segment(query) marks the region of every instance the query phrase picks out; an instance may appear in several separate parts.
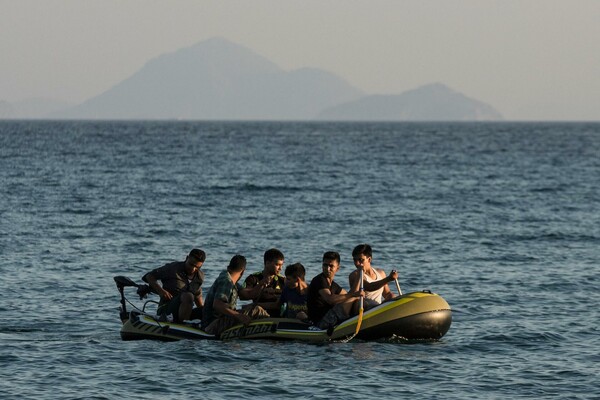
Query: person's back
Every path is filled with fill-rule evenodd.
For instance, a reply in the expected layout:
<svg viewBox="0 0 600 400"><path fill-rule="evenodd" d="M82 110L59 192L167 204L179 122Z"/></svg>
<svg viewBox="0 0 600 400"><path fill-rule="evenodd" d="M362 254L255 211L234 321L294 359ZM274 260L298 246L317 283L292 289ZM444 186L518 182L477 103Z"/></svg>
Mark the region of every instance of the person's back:
<svg viewBox="0 0 600 400"><path fill-rule="evenodd" d="M244 291L239 282L246 268L246 258L240 255L236 255L231 260L225 271L222 271L211 287L207 295L204 317L202 321L202 327L208 334L220 335L222 332L239 323L246 325L250 323L252 319L268 317L266 311L259 306L244 310L236 310L237 300Z"/></svg>
<svg viewBox="0 0 600 400"><path fill-rule="evenodd" d="M231 278L228 271L224 269L219 275L213 283L208 292L205 301L204 313L202 321L202 326L205 328L220 315L214 310L214 302L216 298L228 304L230 308L235 308L237 303L239 288Z"/></svg>

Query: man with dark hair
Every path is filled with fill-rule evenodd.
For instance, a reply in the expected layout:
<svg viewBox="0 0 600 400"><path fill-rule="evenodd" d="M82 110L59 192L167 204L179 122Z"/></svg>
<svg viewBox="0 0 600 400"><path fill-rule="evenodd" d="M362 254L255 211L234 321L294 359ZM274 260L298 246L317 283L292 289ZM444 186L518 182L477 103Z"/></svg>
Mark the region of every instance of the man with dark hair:
<svg viewBox="0 0 600 400"><path fill-rule="evenodd" d="M159 307L157 311L162 318L172 314L174 321L179 322L191 319L202 319L202 313L203 304L202 295L202 286L204 279L204 272L200 270L206 258L205 251L198 249L192 249L183 262L173 262L153 270L146 274L142 278L160 297ZM158 283L158 279L162 282L162 286ZM195 302L197 308L193 308Z"/></svg>
<svg viewBox="0 0 600 400"><path fill-rule="evenodd" d="M352 254L354 263L356 270L350 273L349 278L350 290L358 290L360 286L360 271L363 270L363 286L365 293L365 309L369 309L380 304L383 300L391 300L394 296L387 284L396 280L398 276L397 272L393 269L387 277L383 269L376 268L371 265L372 257L372 249L370 245L366 244L359 244L353 250Z"/></svg>
<svg viewBox="0 0 600 400"><path fill-rule="evenodd" d="M305 267L300 263L296 263L287 266L285 270L285 286L277 303L280 307L280 316L286 318L295 318L303 321L308 320L307 310L308 286L305 280Z"/></svg>
<svg viewBox="0 0 600 400"><path fill-rule="evenodd" d="M211 287L206 297L206 302L204 316L202 320L202 328L209 334L219 335L224 331L238 324L248 325L252 319L267 317L269 316L267 312L259 306L254 307L243 311L236 311L237 300L241 293L248 290L242 288L238 282L241 278L246 268L246 260L244 256L239 255L235 255L231 260L225 271L222 271Z"/></svg>
<svg viewBox="0 0 600 400"><path fill-rule="evenodd" d="M365 294L360 290L348 293L334 281L334 277L340 266L340 257L339 253L330 251L323 254L322 273L313 278L309 286L308 301L308 317L321 329L330 329L339 322L348 318L353 314L358 313L358 298Z"/></svg>
<svg viewBox="0 0 600 400"><path fill-rule="evenodd" d="M264 253L264 266L263 271L254 273L247 277L244 284L244 289L250 289L239 294L242 300L252 300L256 304L260 304L263 308L267 310L272 317L279 317L279 310L277 303L284 287L284 277L280 275L284 262L284 254L278 249L273 248L268 250Z"/></svg>

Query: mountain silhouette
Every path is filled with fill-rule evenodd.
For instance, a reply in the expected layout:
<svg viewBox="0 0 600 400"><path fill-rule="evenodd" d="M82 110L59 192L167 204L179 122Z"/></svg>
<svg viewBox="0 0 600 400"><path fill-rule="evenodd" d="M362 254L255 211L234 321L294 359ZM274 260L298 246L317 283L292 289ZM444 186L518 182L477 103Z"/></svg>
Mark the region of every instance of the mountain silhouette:
<svg viewBox="0 0 600 400"><path fill-rule="evenodd" d="M303 68L287 72L267 59L244 47L222 38L212 38L174 52L161 55L149 61L136 73L104 92L74 107L53 114L52 118L83 119L139 119L236 120L316 120L381 121L447 121L502 120L501 114L488 104L470 98L439 83L426 85L397 95L367 95L333 73L314 68ZM9 103L0 106L0 117L16 114Z"/></svg>
<svg viewBox="0 0 600 400"><path fill-rule="evenodd" d="M322 120L371 121L470 121L503 120L502 115L491 106L482 102L470 98L439 83L434 83L411 90L398 95L376 95L366 96L354 101L348 102L327 108L318 115L317 119Z"/></svg>
<svg viewBox="0 0 600 400"><path fill-rule="evenodd" d="M65 118L88 119L210 119L256 120L261 119L297 120L310 119L326 108L361 97L364 93L330 72L311 68L305 68L292 71L285 71L272 62L244 47L220 38L213 38L175 52L162 55L148 62L138 72L101 94L56 116Z"/></svg>

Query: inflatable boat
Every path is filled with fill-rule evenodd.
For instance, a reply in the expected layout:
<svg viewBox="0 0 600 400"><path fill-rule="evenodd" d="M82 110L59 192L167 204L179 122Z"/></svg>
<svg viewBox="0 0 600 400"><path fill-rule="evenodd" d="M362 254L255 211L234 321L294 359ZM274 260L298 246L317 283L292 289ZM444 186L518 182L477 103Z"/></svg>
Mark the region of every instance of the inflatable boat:
<svg viewBox="0 0 600 400"><path fill-rule="evenodd" d="M125 277L119 276L114 278L121 295L121 307L120 314L123 325L120 332L122 340L132 340L149 339L167 341L186 339L206 339L213 340L254 339L291 340L313 342L321 342L353 339L368 340L375 340L396 338L408 340L438 340L445 335L451 325L452 315L450 307L442 297L429 291L414 292L405 294L383 303L364 312L358 333L356 330L360 317L355 316L340 323L332 329L324 330L296 319L282 318L269 318L254 320L248 326L237 325L223 332L217 337L202 331L200 321L188 321L181 323L163 321L155 315L145 311L147 301L142 309L127 311L124 288L130 286L136 287L141 300L151 291L147 285L139 285Z"/></svg>

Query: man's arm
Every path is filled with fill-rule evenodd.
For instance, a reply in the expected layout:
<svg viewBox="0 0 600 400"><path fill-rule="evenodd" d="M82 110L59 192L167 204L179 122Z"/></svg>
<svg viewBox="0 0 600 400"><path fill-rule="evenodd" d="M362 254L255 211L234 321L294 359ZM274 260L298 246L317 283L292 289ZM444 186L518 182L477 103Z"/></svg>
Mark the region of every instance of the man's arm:
<svg viewBox="0 0 600 400"><path fill-rule="evenodd" d="M271 276L267 276L258 282L256 278L252 279L247 279L245 283L246 287L238 291L239 297L242 300L257 300L264 289L270 284L272 278Z"/></svg>
<svg viewBox="0 0 600 400"><path fill-rule="evenodd" d="M242 324L247 325L251 322L251 318L247 315L240 313L235 310L231 309L228 304L219 299L215 299L213 303L213 307L216 311L222 315L230 316L235 319Z"/></svg>
<svg viewBox="0 0 600 400"><path fill-rule="evenodd" d="M364 292L359 291L355 291L347 293L343 288L339 294L335 294L331 293L330 289L326 288L319 290L319 294L328 304L333 305L350 301L357 297L364 295Z"/></svg>
<svg viewBox="0 0 600 400"><path fill-rule="evenodd" d="M390 290L388 285L387 284L384 288L382 295L383 299L386 300L390 300L394 298L395 297L394 293Z"/></svg>
<svg viewBox="0 0 600 400"><path fill-rule="evenodd" d="M202 292L201 291L199 295L195 297L195 303L198 308L204 307L203 306L204 302L203 304Z"/></svg>
<svg viewBox="0 0 600 400"><path fill-rule="evenodd" d="M171 293L162 288L162 287L158 282L156 278L151 274L153 273L149 273L146 275L146 279L151 288L162 298L166 300L171 300L173 297Z"/></svg>
<svg viewBox="0 0 600 400"><path fill-rule="evenodd" d="M398 276L397 272L394 269L390 274L384 278L373 282L369 282L363 281L363 287L365 291L375 291L383 287L384 287L384 294L388 283L394 281ZM349 276L349 282L351 290L355 291L359 289L360 285L360 275L358 270L352 272ZM385 274L384 270L378 269L377 271L383 274ZM387 291L391 293L388 287Z"/></svg>

